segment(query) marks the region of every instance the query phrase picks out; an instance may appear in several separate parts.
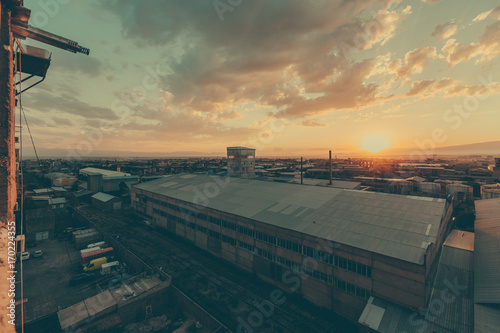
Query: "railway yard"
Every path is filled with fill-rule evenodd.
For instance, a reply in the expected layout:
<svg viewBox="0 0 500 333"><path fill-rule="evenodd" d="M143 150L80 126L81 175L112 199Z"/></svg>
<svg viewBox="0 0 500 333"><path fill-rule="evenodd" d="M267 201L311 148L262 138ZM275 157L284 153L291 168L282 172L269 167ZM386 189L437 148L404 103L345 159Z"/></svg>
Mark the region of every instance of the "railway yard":
<svg viewBox="0 0 500 333"><path fill-rule="evenodd" d="M277 293L281 294L276 287L261 280L257 277L217 258L160 228L153 228L145 224L142 218L134 214L132 210L109 213L105 213L88 206L75 207L75 213L88 222L89 225L114 238L152 268L159 268L172 277L172 284L196 302L226 327L235 332L311 332L317 333L334 332L357 332L356 326L328 310L319 308L295 295L283 294L282 301L274 304L274 309L259 310L259 304L270 304L269 300Z"/></svg>

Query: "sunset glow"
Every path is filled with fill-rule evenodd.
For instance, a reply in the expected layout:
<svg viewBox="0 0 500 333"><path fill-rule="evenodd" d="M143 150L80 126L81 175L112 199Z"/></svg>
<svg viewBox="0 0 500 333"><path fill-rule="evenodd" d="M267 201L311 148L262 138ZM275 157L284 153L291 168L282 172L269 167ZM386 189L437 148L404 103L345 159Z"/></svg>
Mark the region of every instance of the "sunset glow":
<svg viewBox="0 0 500 333"><path fill-rule="evenodd" d="M63 50L52 49L52 63L46 80L23 95L23 103L32 133L40 149L39 154L66 156L67 152L86 147L81 156L110 156L114 154L191 152L224 154L225 146L256 146L258 156L299 154L297 147L306 152L321 150L322 157L330 147L352 151L360 148L371 153L400 148L411 150L424 146L441 147L499 140L500 104L499 62L500 8L497 1L438 0L408 1L257 1L231 2L231 10L215 10L212 0L188 4L183 1L105 1L98 2L72 1L57 6L57 13L46 13L46 7L36 0L25 0L35 19L29 23L57 34L64 34L72 27L68 36L91 49L90 57L75 57ZM383 137L360 140L375 128L391 138L391 148ZM24 140L27 155L34 152L28 140ZM27 45L45 47L36 41L26 40ZM438 141L432 138L436 128L441 133ZM162 13L144 19L150 13Z"/></svg>
<svg viewBox="0 0 500 333"><path fill-rule="evenodd" d="M361 148L366 151L372 153L378 153L387 149L391 146L388 139L381 135L374 134L368 136L363 140Z"/></svg>

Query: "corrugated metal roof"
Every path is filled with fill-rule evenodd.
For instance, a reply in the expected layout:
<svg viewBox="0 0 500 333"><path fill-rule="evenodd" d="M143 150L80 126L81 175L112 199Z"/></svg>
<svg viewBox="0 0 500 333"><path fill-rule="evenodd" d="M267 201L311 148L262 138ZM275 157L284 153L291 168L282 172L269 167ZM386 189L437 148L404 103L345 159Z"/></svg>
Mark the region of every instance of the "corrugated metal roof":
<svg viewBox="0 0 500 333"><path fill-rule="evenodd" d="M480 200L476 201L475 242L475 252L474 267L475 275L474 298L475 303L500 303L500 199L488 199L486 200Z"/></svg>
<svg viewBox="0 0 500 333"><path fill-rule="evenodd" d="M49 200L49 204L64 204L66 203L66 199L64 198L50 198Z"/></svg>
<svg viewBox="0 0 500 333"><path fill-rule="evenodd" d="M473 278L473 264L474 252L462 249L460 243L458 247L443 245L437 272L429 301L424 315L379 298L371 297L359 319L359 323L372 328L377 332L390 333L398 333L402 332L411 333L449 333L453 332L462 333L473 332L474 327ZM456 236L452 235L452 239Z"/></svg>
<svg viewBox="0 0 500 333"><path fill-rule="evenodd" d="M470 251L474 251L474 243L475 235L473 232L469 232L456 229L451 231L443 245L451 246L457 248L459 248Z"/></svg>
<svg viewBox="0 0 500 333"><path fill-rule="evenodd" d="M88 167L86 168L80 169L79 173L82 174L102 174L104 178L109 177L138 177L136 176L131 176L131 174L127 173L114 171L110 170L96 168Z"/></svg>
<svg viewBox="0 0 500 333"><path fill-rule="evenodd" d="M463 333L473 332L474 325L473 320L474 307L473 298L473 280L474 276L473 269L473 252L448 246L443 246L440 261L426 312L426 319L430 322L439 327L446 328L452 332Z"/></svg>
<svg viewBox="0 0 500 333"><path fill-rule="evenodd" d="M161 179L133 186L135 188L193 203L284 228L290 229L414 263L422 264L426 250L429 244L435 241L440 224L445 212L446 202L442 199L394 195L389 194L313 186L298 186L291 184L270 182L235 178L224 178L215 176L193 175L187 178L180 175L173 175Z"/></svg>
<svg viewBox="0 0 500 333"><path fill-rule="evenodd" d="M496 304L495 306L490 305L474 304L474 333L483 333L500 332L500 305Z"/></svg>
<svg viewBox="0 0 500 333"><path fill-rule="evenodd" d="M92 198L103 202L107 202L112 199L118 197L101 192L95 193L97 194L92 195Z"/></svg>

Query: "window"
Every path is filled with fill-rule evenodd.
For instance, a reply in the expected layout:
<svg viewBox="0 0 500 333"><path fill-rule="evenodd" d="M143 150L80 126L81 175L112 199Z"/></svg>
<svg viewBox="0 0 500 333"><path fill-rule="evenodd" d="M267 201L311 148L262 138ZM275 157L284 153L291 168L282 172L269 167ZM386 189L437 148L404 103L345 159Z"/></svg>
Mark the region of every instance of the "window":
<svg viewBox="0 0 500 333"><path fill-rule="evenodd" d="M360 263L337 256L334 256L333 264L336 266L350 271L364 276L371 277L371 267Z"/></svg>
<svg viewBox="0 0 500 333"><path fill-rule="evenodd" d="M146 315L148 315L152 313L152 307L153 306L149 305L147 306L146 307Z"/></svg>
<svg viewBox="0 0 500 333"><path fill-rule="evenodd" d="M258 248L257 250L257 254L262 257L267 259L271 261L274 261L274 255L271 253L264 250Z"/></svg>

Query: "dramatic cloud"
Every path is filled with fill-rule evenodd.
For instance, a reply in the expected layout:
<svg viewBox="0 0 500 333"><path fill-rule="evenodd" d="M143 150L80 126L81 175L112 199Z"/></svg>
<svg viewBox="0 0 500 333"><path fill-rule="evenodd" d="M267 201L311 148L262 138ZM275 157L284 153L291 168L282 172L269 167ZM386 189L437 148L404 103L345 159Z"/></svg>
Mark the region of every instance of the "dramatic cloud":
<svg viewBox="0 0 500 333"><path fill-rule="evenodd" d="M448 65L452 67L458 64L479 56L475 63L478 63L488 61L497 57L500 55L500 5L489 11L482 14L473 19L477 21L485 19L487 17L494 17L497 21L492 24L486 26L484 33L479 37L477 43L461 44L456 41L456 39L449 39L443 47L442 51L447 54Z"/></svg>
<svg viewBox="0 0 500 333"><path fill-rule="evenodd" d="M429 61L436 57L436 47L427 47L425 48L420 48L406 53L404 60L405 60L405 65L401 65L400 61L391 65L397 72L397 79L401 79L409 76L413 74L421 73L427 65Z"/></svg>
<svg viewBox="0 0 500 333"><path fill-rule="evenodd" d="M498 72L500 49L500 7L496 1L489 0L476 12L471 11L466 0L449 1L423 0L419 2L396 0L290 0L256 1L111 0L103 2L76 2L60 7L62 13L51 18L51 32L68 30L68 19L87 21L88 25L68 32L68 36L91 48L91 56L75 55L54 48L51 67L45 81L23 95L23 102L35 136L49 147L85 144L92 133L102 134L102 142L91 141L92 150L174 151L179 150L218 151L228 145L255 145L254 141L276 122L282 123L280 131L272 131L268 150L303 145L313 147L306 136L329 143L327 127L335 122L335 144L347 144L369 128L390 132L397 144L405 145L428 128L409 127L400 117L426 115L421 122L433 128L442 118L443 98L452 98L443 103L460 102L461 96L481 96L484 109L492 110L498 103L500 88L494 73ZM469 122L463 126L470 133L477 122Z"/></svg>
<svg viewBox="0 0 500 333"><path fill-rule="evenodd" d="M286 108L278 115L285 117L301 117L347 107L368 105L378 100L375 96L376 84L365 84L362 74L370 76L371 62L356 63L351 60L351 53L368 50L386 44L394 35L402 21L411 13L411 6L390 9L387 4L378 9L379 3L372 1L353 1L343 2L321 1L263 1L245 2L230 11L223 12L223 22L210 1L193 4L179 1L164 2L154 1L139 4L133 1L121 1L103 5L107 9L116 14L121 19L123 35L140 43L167 45L181 45L182 54L166 58L170 73L163 77L162 88L171 94L170 106L178 109L215 113L227 111L238 104L257 103L264 107ZM168 13L160 18L154 13ZM318 94L324 97L312 97L308 94ZM365 13L370 13L365 19L360 18Z"/></svg>
<svg viewBox="0 0 500 333"><path fill-rule="evenodd" d="M457 26L455 22L451 21L441 25L436 26L435 30L434 31L431 35L433 37L438 39L443 40L447 39L456 33L457 30Z"/></svg>
<svg viewBox="0 0 500 333"><path fill-rule="evenodd" d="M31 109L48 113L52 112L56 112L70 114L80 116L84 118L93 118L109 120L119 120L118 116L110 109L91 105L78 99L74 95L63 92L58 95L53 94L43 90L30 92L30 98L22 104L26 107Z"/></svg>

